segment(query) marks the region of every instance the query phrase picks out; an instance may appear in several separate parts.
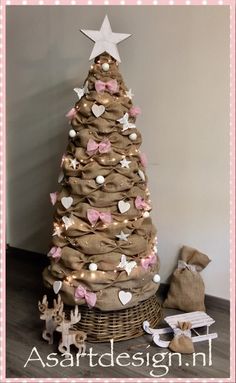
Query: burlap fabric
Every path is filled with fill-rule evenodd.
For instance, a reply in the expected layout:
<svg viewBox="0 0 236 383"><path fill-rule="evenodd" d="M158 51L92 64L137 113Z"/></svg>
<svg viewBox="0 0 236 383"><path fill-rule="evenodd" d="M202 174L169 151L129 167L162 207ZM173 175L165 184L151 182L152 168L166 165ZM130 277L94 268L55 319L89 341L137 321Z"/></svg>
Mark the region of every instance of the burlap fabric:
<svg viewBox="0 0 236 383"><path fill-rule="evenodd" d="M191 326L192 328L191 322L178 322L178 326L174 329L174 337L171 341L169 345L169 349L174 352L176 352L184 354L190 354L194 352L194 348L193 343L191 337Z"/></svg>
<svg viewBox="0 0 236 383"><path fill-rule="evenodd" d="M186 312L197 311L205 311L205 306L204 302L205 294L205 288L203 280L199 272L206 267L210 261L207 255L201 253L197 250L190 247L184 246L181 250L177 269L174 272L172 276L167 298L164 302L163 307L179 309Z"/></svg>
<svg viewBox="0 0 236 383"><path fill-rule="evenodd" d="M155 243L156 231L149 217L143 218L144 211L135 207L135 199L138 195L150 204L149 197L147 193L147 176L141 160L139 148L142 142L141 134L136 128L123 130L121 125L117 120L123 117L132 108L132 101L126 95L127 88L124 83L117 64L110 56L104 54L99 57L100 63L109 61L110 69L107 73L103 71L98 60L92 65L85 83L88 85L89 93L83 96L75 105L76 115L71 121L71 126L77 133L76 137L69 140L62 165L64 176L55 207L54 224L61 225L63 216L72 217L74 223L59 235L53 235L52 240L52 246L60 247L62 251L59 261L51 258L51 265L43 271L43 278L46 286L51 287L55 281L62 281L60 293L64 302L71 305L78 304L85 304L83 298L78 302L74 297L76 287L81 285L89 291L96 293L97 298L95 307L105 311L122 309L133 306L155 294L160 284L152 282L153 276L159 271L159 260L157 256L156 262L146 269L142 267L141 260L151 254ZM100 220L93 227L88 220L87 211L92 208L102 212L109 212L112 216L112 224L104 225ZM98 143L102 142L105 138L110 140L111 148L109 152L88 154L87 149L88 140L92 139ZM95 81L100 80L105 82L116 79L120 89L112 95L107 91L98 94L95 89ZM116 267L120 262L122 253L126 255L127 261L135 261L137 265L129 276L125 270ZM118 298L118 294L121 289L132 293L132 300L124 306ZM100 117L96 118L91 109L94 103L105 106L105 111ZM117 203L122 200L130 203L130 209L121 215ZM72 205L67 209L61 204L61 198L70 196L74 199ZM128 241L119 240L115 237L122 231L129 235ZM131 161L129 168L121 167L120 162L125 157ZM100 185L95 181L98 175L105 176L105 183ZM91 272L88 267L91 262L96 263L98 268L96 272ZM75 159L79 162L74 170L70 160ZM138 136L133 142L128 136L135 132ZM128 121L135 124L135 117L130 116ZM140 169L145 174L145 181L139 174Z"/></svg>

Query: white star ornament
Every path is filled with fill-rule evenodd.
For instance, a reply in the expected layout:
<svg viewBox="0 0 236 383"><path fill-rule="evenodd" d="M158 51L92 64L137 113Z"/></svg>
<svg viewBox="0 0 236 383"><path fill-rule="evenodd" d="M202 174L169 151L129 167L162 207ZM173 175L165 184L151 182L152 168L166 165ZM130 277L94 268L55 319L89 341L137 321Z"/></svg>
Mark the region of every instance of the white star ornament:
<svg viewBox="0 0 236 383"><path fill-rule="evenodd" d="M88 37L95 42L93 49L90 56L90 60L96 57L105 52L109 53L116 61L121 62L118 50L116 45L120 42L131 36L130 34L114 33L112 32L110 23L107 15L106 15L101 26L100 30L87 30L81 29L81 32L85 34Z"/></svg>
<svg viewBox="0 0 236 383"><path fill-rule="evenodd" d="M124 168L129 168L129 163L130 165L131 161L128 161L125 157L124 159L120 161L121 167Z"/></svg>
<svg viewBox="0 0 236 383"><path fill-rule="evenodd" d="M130 235L131 234L126 234L122 231L121 230L120 234L116 235L116 237L120 240L128 241L128 239L127 239Z"/></svg>

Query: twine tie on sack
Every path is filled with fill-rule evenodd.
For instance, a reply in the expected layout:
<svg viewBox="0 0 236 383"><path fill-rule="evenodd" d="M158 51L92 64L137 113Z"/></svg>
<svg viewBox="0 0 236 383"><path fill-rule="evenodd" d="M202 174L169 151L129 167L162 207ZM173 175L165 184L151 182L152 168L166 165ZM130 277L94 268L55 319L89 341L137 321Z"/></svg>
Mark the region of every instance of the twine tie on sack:
<svg viewBox="0 0 236 383"><path fill-rule="evenodd" d="M194 352L193 341L192 343L191 333L191 329L192 325L191 322L178 322L177 326L179 326L174 329L174 338L170 341L169 345L169 349L174 352L179 352L185 354L189 354Z"/></svg>
<svg viewBox="0 0 236 383"><path fill-rule="evenodd" d="M191 338L191 330L189 329L183 329L178 327L173 329L174 333L174 336L178 336L178 337L183 335L187 337Z"/></svg>
<svg viewBox="0 0 236 383"><path fill-rule="evenodd" d="M191 264L187 264L186 262L182 260L178 260L178 269L186 269L186 267L189 271L196 272L196 266Z"/></svg>

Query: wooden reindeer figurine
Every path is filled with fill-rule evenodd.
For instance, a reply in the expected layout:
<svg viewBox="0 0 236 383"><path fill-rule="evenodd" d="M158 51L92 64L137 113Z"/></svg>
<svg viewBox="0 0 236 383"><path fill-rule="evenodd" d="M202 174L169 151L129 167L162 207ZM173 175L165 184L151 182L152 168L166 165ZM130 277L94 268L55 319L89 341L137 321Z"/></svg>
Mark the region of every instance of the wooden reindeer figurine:
<svg viewBox="0 0 236 383"><path fill-rule="evenodd" d="M49 344L53 344L53 336L55 329L56 331L57 324L55 321L55 319L57 315L60 310L63 310L63 302L61 301L61 297L59 293L57 302L54 298L53 303L53 308L48 308L48 302L47 297L45 294L42 301L42 304L39 300L38 305L39 311L41 312L40 319L45 321L45 328L43 331L42 335L43 339L47 340Z"/></svg>
<svg viewBox="0 0 236 383"><path fill-rule="evenodd" d="M70 319L65 319L65 314L61 308L56 318L56 322L59 324L55 331L62 332L62 337L58 347L58 350L62 353L70 353L70 346L73 345L78 349L78 354L80 355L85 353L86 347L84 343L88 335L84 332L76 329L73 325L79 322L81 318L81 315L78 310L78 306L75 306L74 313L72 309L70 315Z"/></svg>

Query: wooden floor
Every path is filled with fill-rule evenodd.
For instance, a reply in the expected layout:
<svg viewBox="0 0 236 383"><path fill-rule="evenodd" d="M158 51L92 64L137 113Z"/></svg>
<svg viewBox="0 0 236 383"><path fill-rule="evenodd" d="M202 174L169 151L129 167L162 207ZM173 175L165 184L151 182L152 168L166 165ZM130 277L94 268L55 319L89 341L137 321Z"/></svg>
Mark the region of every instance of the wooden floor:
<svg viewBox="0 0 236 383"><path fill-rule="evenodd" d="M196 357L196 366L193 367L193 355L183 355L181 367L177 356L173 357L171 365L169 358L171 354L168 350L159 348L151 343L149 334L133 340L114 343L114 360L118 354L126 352L130 355L130 359L120 359L121 363L132 362L132 355L138 352L143 353L142 356L145 361L141 367L128 366L124 367L117 365L111 368L99 366L93 367L89 366L89 357L81 358L79 367L62 367L58 365L54 367L43 367L40 361L33 361L23 368L34 346L45 364L46 358L50 353L57 353L57 345L48 345L41 337L42 321L40 321L37 306L38 299L42 298L44 292L41 277L41 272L47 261L46 257L32 253L9 248L7 253L7 377L17 378L21 377L36 378L60 378L64 377L71 378L137 378L152 377L151 372L156 376L187 378L193 377L198 378L218 378L229 377L229 362L230 358L229 341L229 305L227 301L211 298L207 299L207 311L216 321L210 330L218 332L218 339L212 340L212 365L209 367L209 351L208 342L204 342L195 344L195 352L206 354L206 365L203 366L202 357ZM94 363L98 361L99 355L110 352L110 343L87 343L87 350L93 346L93 353L99 354L94 359ZM110 364L110 359L108 354L101 359L102 364ZM164 316L179 312L173 310L164 310ZM156 353L156 365L153 366L153 357ZM148 353L150 357L150 364L147 363ZM58 355L58 361L64 360ZM36 353L32 357L36 357Z"/></svg>

